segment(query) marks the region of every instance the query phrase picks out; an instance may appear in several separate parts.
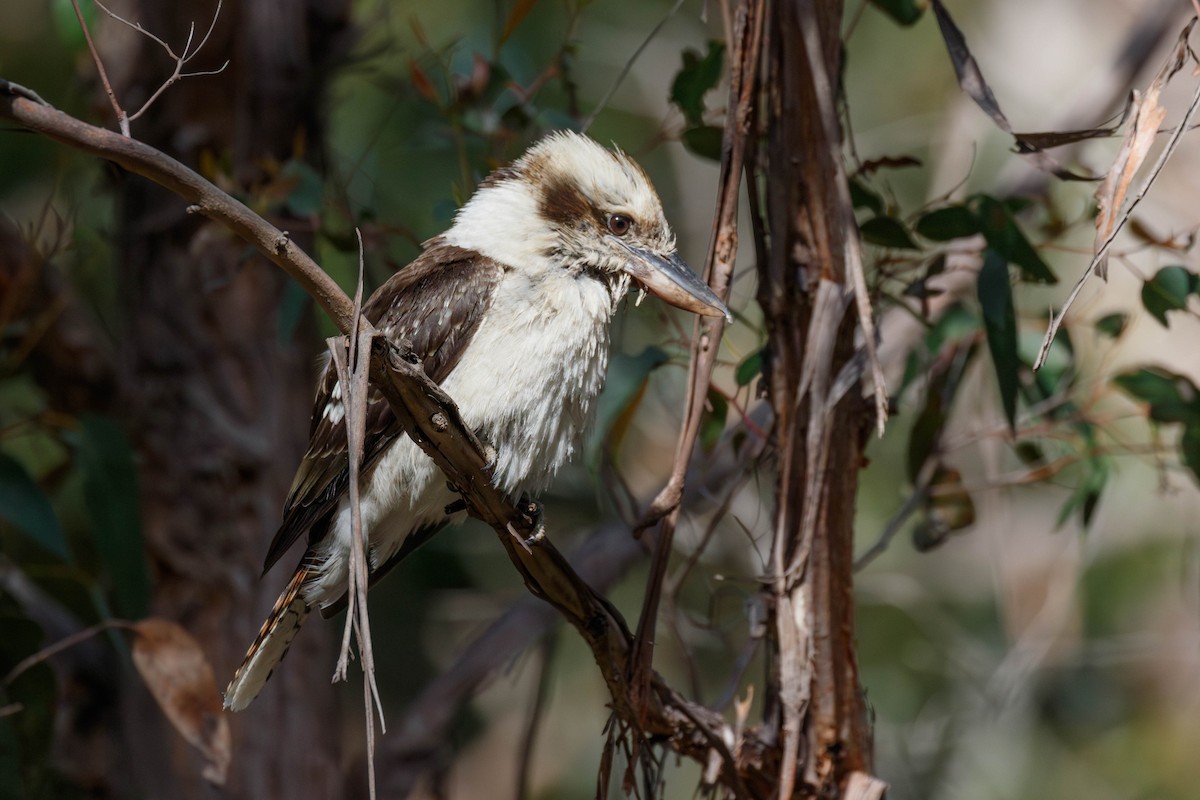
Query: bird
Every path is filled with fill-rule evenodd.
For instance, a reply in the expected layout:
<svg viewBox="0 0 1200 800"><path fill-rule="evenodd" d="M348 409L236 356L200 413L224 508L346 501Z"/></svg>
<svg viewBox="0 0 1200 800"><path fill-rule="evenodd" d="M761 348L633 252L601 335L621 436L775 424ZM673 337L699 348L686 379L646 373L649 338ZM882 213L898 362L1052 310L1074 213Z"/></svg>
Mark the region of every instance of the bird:
<svg viewBox="0 0 1200 800"><path fill-rule="evenodd" d="M583 134L559 130L540 139L515 161L491 172L456 214L448 230L426 242L416 259L386 280L363 305L364 316L392 342L409 344L427 375L455 401L463 419L491 449L493 484L512 497L541 491L581 444L606 376L611 320L631 285L685 311L733 320L724 302L682 260L657 192L641 165L617 148L609 149ZM314 405L309 444L284 505L282 521L265 557L264 576L303 535L307 549L224 694L225 708L241 711L256 697L284 655L305 617L316 608L328 616L345 606L352 538L344 396L333 365L326 363ZM369 395L359 493L362 530L366 536L371 584L443 526L464 516L453 508L456 496L437 467L405 433L380 394Z"/></svg>

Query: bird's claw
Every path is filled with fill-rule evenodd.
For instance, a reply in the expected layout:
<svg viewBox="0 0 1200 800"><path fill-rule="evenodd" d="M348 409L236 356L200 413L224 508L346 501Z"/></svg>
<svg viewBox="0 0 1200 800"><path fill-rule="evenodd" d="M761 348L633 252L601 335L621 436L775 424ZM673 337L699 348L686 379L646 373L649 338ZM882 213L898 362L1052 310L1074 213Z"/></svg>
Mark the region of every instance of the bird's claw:
<svg viewBox="0 0 1200 800"><path fill-rule="evenodd" d="M542 504L529 498L527 494L522 494L517 503L517 508L522 517L527 529L533 531L530 535L522 540L522 544L528 550L535 544L543 540L546 535L543 519L544 510Z"/></svg>
<svg viewBox="0 0 1200 800"><path fill-rule="evenodd" d="M507 528L511 536L524 548L527 553L531 553L533 545L537 544L545 538L545 528L543 522L543 506L536 501L530 500L526 494L522 494L520 499L516 503L519 519L509 522ZM533 531L529 536L524 535L522 530L518 530L517 523L524 530Z"/></svg>

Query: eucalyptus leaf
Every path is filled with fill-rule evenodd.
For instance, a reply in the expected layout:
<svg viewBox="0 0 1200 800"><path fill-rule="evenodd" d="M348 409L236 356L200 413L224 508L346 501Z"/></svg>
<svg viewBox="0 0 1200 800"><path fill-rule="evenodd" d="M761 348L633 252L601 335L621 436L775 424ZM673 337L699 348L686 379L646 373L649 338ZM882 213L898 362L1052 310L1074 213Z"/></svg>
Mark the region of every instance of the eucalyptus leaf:
<svg viewBox="0 0 1200 800"><path fill-rule="evenodd" d="M1115 339L1121 336L1125 329L1128 323L1128 315L1120 312L1107 315L1098 320L1095 324L1095 329L1101 333Z"/></svg>
<svg viewBox="0 0 1200 800"><path fill-rule="evenodd" d="M952 205L930 211L919 218L915 225L916 232L925 238L935 241L948 241L971 236L980 233L982 228L979 218L967 207L960 205Z"/></svg>
<svg viewBox="0 0 1200 800"><path fill-rule="evenodd" d="M1020 364L1015 310L1006 259L989 248L985 253L978 280L978 294L983 312L984 327L996 374L1005 415L1011 429L1015 430L1015 422Z"/></svg>
<svg viewBox="0 0 1200 800"><path fill-rule="evenodd" d="M850 178L849 185L851 201L854 208L866 208L878 215L882 214L885 208L884 200L862 181L856 178Z"/></svg>
<svg viewBox="0 0 1200 800"><path fill-rule="evenodd" d="M140 522L137 472L132 449L122 430L110 419L89 414L83 418L79 436L78 455L84 474L84 493L96 548L104 565L117 612L123 617L138 618L145 616L149 605L150 583Z"/></svg>
<svg viewBox="0 0 1200 800"><path fill-rule="evenodd" d="M743 387L748 385L762 372L763 352L761 349L748 356L739 363L735 371L735 379L738 386Z"/></svg>
<svg viewBox="0 0 1200 800"><path fill-rule="evenodd" d="M1056 284L1057 279L1019 228L1010 211L1004 204L990 197L982 195L975 198L976 211L985 237L990 249L1018 267L1024 280L1041 284Z"/></svg>
<svg viewBox="0 0 1200 800"><path fill-rule="evenodd" d="M721 161L721 152L723 140L723 129L713 126L697 126L687 129L682 135L682 141L686 149L697 155L717 162Z"/></svg>
<svg viewBox="0 0 1200 800"><path fill-rule="evenodd" d="M670 101L679 107L685 118L693 127L703 125L704 96L717 85L720 79L725 48L723 43L716 41L710 41L706 53L702 55L691 49L683 50L683 66L673 81L670 94Z"/></svg>
<svg viewBox="0 0 1200 800"><path fill-rule="evenodd" d="M71 559L65 536L49 500L20 463L6 454L0 453L0 517L10 523L46 551L64 560Z"/></svg>
<svg viewBox="0 0 1200 800"><path fill-rule="evenodd" d="M1168 323L1167 312L1186 310L1188 296L1197 292L1200 287L1200 277L1190 272L1182 266L1168 266L1162 268L1149 280L1144 283L1141 292L1141 299L1144 307L1162 326L1169 327Z"/></svg>
<svg viewBox="0 0 1200 800"><path fill-rule="evenodd" d="M860 224L860 230L863 240L876 245L896 249L919 249L902 222L891 216L877 216Z"/></svg>
<svg viewBox="0 0 1200 800"><path fill-rule="evenodd" d="M900 25L911 26L921 18L925 8L925 4L914 0L871 0L871 3Z"/></svg>
<svg viewBox="0 0 1200 800"><path fill-rule="evenodd" d="M1117 386L1135 398L1148 404L1150 419L1165 423L1182 422L1191 425L1200 424L1200 394L1190 378L1160 367L1147 367L1116 376L1113 381Z"/></svg>

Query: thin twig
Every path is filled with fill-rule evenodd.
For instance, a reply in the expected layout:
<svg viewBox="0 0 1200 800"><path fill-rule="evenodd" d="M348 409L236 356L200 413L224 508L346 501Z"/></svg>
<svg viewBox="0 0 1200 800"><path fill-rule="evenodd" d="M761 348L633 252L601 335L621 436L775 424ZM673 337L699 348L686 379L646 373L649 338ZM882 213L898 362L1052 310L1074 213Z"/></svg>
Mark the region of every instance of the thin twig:
<svg viewBox="0 0 1200 800"><path fill-rule="evenodd" d="M616 78L588 116L583 121L580 131L585 132L591 127L597 116L601 113L630 72L634 64L645 49L658 34L665 25L675 14L683 4L684 0L677 0L665 16L660 20L634 52L624 65Z"/></svg>
<svg viewBox="0 0 1200 800"><path fill-rule="evenodd" d="M515 799L520 800L530 797L530 780L537 735L550 692L554 651L557 643L557 628L543 640L541 648L541 661L537 683L527 725L522 740L518 764L519 766Z"/></svg>
<svg viewBox="0 0 1200 800"><path fill-rule="evenodd" d="M117 628L126 629L133 629L132 623L121 619L110 619L76 632L32 654L16 664L5 676L0 683L5 686L11 685L14 680L30 668L45 661L51 657L106 630Z"/></svg>
<svg viewBox="0 0 1200 800"><path fill-rule="evenodd" d="M656 543L637 627L636 646L630 660L629 677L635 702L646 701L652 671L654 636L660 598L678 518L685 477L699 433L703 412L725 322L722 317L695 321L683 425L677 444L671 477L635 530L635 535L660 521L660 535ZM738 242L737 224L741 178L754 106L758 100L758 65L765 22L764 4L752 3L739 7L731 66L728 112L723 137L718 199L704 274L718 296L728 299Z"/></svg>
<svg viewBox="0 0 1200 800"><path fill-rule="evenodd" d="M1184 132L1188 130L1200 104L1200 81L1198 81L1187 111L1182 122L1175 129L1149 174L1122 214L1075 284L1065 303L1058 313L1053 315L1033 367L1035 371L1040 369L1044 363L1054 339L1066 315L1098 263L1105 257L1116 238L1130 218L1133 212L1158 177L1166 163L1173 154Z"/></svg>
<svg viewBox="0 0 1200 800"><path fill-rule="evenodd" d="M130 136L129 121L125 112L117 100L102 60L95 45L88 27L82 13L78 0L71 0L74 11L83 33L105 91L114 110L121 133L126 137Z"/></svg>
<svg viewBox="0 0 1200 800"><path fill-rule="evenodd" d="M129 136L129 123L136 120L149 109L166 90L175 83L184 78L215 75L224 71L230 62L226 60L218 69L185 73L182 68L196 56L209 40L221 12L223 0L218 0L208 28L198 44L192 48L195 30L195 22L190 23L188 36L181 54L176 54L169 44L137 23L124 18L112 11L99 0L92 0L102 11L114 20L145 36L159 45L175 63L175 68L171 75L159 86L136 112L126 118L122 109L118 111L124 135Z"/></svg>

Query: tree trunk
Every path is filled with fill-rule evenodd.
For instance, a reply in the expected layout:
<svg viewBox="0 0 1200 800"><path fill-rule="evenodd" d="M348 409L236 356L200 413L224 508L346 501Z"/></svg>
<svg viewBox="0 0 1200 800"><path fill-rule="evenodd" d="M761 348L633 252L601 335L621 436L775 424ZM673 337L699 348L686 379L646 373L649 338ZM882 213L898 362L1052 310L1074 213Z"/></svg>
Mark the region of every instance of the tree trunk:
<svg viewBox="0 0 1200 800"><path fill-rule="evenodd" d="M246 254L246 246L204 219L189 218L181 201L142 179L122 179L117 227L122 301L127 322L119 353L122 402L140 458L142 517L153 582L152 613L177 621L198 639L222 682L231 675L282 585L278 578L259 579L263 556L303 447L313 392L312 336L281 338L278 311L287 280L278 269ZM229 58L229 67L219 75L186 79L171 87L143 119L133 122L133 135L197 168L202 154L231 165L241 189L251 192L266 159L287 160L302 141L309 156L320 153L323 132L317 114L326 58L348 25L347 0L245 0L225 4L213 35L189 70L213 69ZM328 631L317 627L297 639L288 663L248 713L232 716L233 756L227 788L230 797L331 797L339 794L341 759L334 692L328 687L334 661ZM146 692L130 681L124 726L138 790L144 797L210 797L191 749L168 727ZM143 0L136 14L144 27L179 48L194 21L198 42L212 11L193 5ZM143 39L127 74L133 84L117 88L131 112L172 69L158 45Z"/></svg>
<svg viewBox="0 0 1200 800"><path fill-rule="evenodd" d="M851 310L846 260L847 233L857 235L845 216L840 131L836 101L840 71L842 3L838 0L803 0L769 6L764 69L766 148L756 167L765 206L759 228L770 232L759 240L759 298L769 334L765 376L774 413L779 462L771 585L763 590L773 617L765 722L778 730L781 753L780 796L842 797L849 775L871 769L871 734L858 681L855 655L852 583L854 509L858 472L872 417L857 385L839 399L832 396L834 378L854 354L856 319Z"/></svg>

